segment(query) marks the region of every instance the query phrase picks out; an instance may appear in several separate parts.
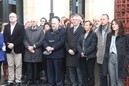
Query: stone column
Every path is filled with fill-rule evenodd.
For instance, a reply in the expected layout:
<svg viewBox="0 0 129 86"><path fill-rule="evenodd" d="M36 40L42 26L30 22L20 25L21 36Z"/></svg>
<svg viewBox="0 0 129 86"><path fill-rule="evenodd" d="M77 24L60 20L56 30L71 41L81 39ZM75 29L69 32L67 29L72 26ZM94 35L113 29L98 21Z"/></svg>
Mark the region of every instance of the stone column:
<svg viewBox="0 0 129 86"><path fill-rule="evenodd" d="M94 8L93 10L94 4L94 0L85 0L85 19L88 20L92 20L93 16L93 12Z"/></svg>
<svg viewBox="0 0 129 86"><path fill-rule="evenodd" d="M77 13L76 2L76 0L72 0L72 11L73 13Z"/></svg>
<svg viewBox="0 0 129 86"><path fill-rule="evenodd" d="M78 0L78 14L82 14L82 0Z"/></svg>
<svg viewBox="0 0 129 86"><path fill-rule="evenodd" d="M54 2L53 1L54 5L53 4L54 7L53 12L54 10L54 15L61 17L64 16L69 17L69 13L70 9L69 7L70 3L69 5L70 1L71 0L53 0ZM75 1L76 1L77 0L75 0ZM58 3L59 3L59 4L58 5Z"/></svg>
<svg viewBox="0 0 129 86"><path fill-rule="evenodd" d="M36 5L35 1L37 0L23 0L23 11L24 15L23 13L24 17L24 23L27 23L25 22L29 20L33 17L37 15L35 15L36 13L35 7L36 9L35 5L36 7L35 3ZM40 8L40 10L41 10L41 9Z"/></svg>
<svg viewBox="0 0 129 86"><path fill-rule="evenodd" d="M23 0L16 0L16 11L18 19L18 22L23 23Z"/></svg>
<svg viewBox="0 0 129 86"><path fill-rule="evenodd" d="M34 17L38 19L39 21L41 17L44 17L48 19L46 20L49 20L50 8L50 0L23 0L23 9L24 13L23 11L24 15L24 23L28 20L29 20ZM60 17L64 16L69 17L69 0L53 0L53 12L55 16L59 16Z"/></svg>
<svg viewBox="0 0 129 86"><path fill-rule="evenodd" d="M65 0L65 4L66 4L64 8L65 8L65 12L64 13L66 14L63 14L67 17L69 17L70 13L70 0Z"/></svg>
<svg viewBox="0 0 129 86"><path fill-rule="evenodd" d="M2 2L3 8L3 22L8 22L9 18L9 4L8 0L2 0L3 4Z"/></svg>

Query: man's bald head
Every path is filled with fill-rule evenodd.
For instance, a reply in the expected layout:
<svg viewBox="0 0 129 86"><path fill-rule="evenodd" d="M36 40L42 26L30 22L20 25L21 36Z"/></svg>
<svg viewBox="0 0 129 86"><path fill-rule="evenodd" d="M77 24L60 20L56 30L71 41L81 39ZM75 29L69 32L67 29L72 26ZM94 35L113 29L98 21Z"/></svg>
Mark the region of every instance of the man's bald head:
<svg viewBox="0 0 129 86"><path fill-rule="evenodd" d="M12 24L17 22L17 17L16 13L13 13L13 12L9 14L9 20L11 24L12 22Z"/></svg>

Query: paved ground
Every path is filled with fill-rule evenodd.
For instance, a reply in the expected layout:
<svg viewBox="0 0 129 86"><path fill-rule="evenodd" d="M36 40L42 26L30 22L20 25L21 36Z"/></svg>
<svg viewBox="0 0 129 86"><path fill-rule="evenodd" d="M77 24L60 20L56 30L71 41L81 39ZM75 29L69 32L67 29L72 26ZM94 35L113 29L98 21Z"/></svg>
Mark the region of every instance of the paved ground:
<svg viewBox="0 0 129 86"><path fill-rule="evenodd" d="M42 84L40 85L30 85L33 86L49 86L46 84ZM66 84L63 86L72 86L70 84ZM0 85L1 86L7 86L5 83L4 85ZM24 84L22 84L22 86L27 86ZM15 85L14 84L14 86L15 86Z"/></svg>
<svg viewBox="0 0 129 86"><path fill-rule="evenodd" d="M98 84L99 80L98 75L98 68L99 67L95 66L95 79L96 77L95 82L96 82L95 86L99 86L99 82ZM64 86L71 86L70 80L67 80ZM42 85L38 85L41 86L49 86L46 84L40 84ZM0 84L0 86L8 86L5 84ZM22 86L26 86L24 82L22 85ZM35 85L30 85L33 86L37 86ZM3 79L3 75L1 78ZM0 81L3 82L3 80ZM68 76L67 75L67 77L68 77Z"/></svg>
<svg viewBox="0 0 129 86"><path fill-rule="evenodd" d="M47 83L42 82L42 84L36 85L30 85L33 86L48 86ZM71 86L71 83L69 81L65 81L67 82L63 85L66 86ZM27 86L25 82L24 83L23 81L21 86ZM8 86L6 84L2 84L2 82L0 86ZM14 86L15 86L15 85L14 84Z"/></svg>

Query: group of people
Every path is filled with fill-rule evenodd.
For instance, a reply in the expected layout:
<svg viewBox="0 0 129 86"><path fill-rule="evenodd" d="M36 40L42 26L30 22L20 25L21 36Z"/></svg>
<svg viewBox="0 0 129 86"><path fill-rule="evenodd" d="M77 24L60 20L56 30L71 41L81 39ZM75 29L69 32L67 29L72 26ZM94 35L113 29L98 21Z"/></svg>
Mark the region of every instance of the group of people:
<svg viewBox="0 0 129 86"><path fill-rule="evenodd" d="M34 84L38 86L39 85L40 73L43 69L45 72L45 76L48 82L48 86L65 86L64 83L67 78L65 75L68 74L70 81L72 86L95 86L95 74L94 76L95 68L95 64L97 61L99 76L99 86L124 86L123 79L127 77L129 70L128 66L129 60L129 36L124 33L124 28L121 19L113 19L110 24L109 17L107 14L102 14L101 18L97 20L92 21L88 20L84 20L81 16L77 14L73 14L68 18L64 18L60 19L58 16L54 16L49 23L45 17L40 19L40 26L38 26L38 22L36 19L32 19L25 24L25 26L17 22L17 15L14 13L9 13L9 23L5 26L0 35L0 66L3 61L7 60L8 70L8 86L22 86L21 82L22 75L22 71L25 71L27 77L26 86L30 86L30 85ZM21 66L25 61L26 65ZM4 46L6 47L4 50ZM27 66L25 67L22 66Z"/></svg>

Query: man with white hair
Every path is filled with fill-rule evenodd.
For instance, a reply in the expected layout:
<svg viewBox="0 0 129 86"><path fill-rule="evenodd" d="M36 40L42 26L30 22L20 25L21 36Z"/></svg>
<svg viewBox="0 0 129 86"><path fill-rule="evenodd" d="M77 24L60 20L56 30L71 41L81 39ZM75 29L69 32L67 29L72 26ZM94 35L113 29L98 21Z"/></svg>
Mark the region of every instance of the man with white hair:
<svg viewBox="0 0 129 86"><path fill-rule="evenodd" d="M79 53L77 51L77 43L78 39L80 36L84 31L84 29L80 24L82 20L80 16L76 14L74 16L73 14L72 21L73 27L67 30L66 41L66 66L68 66L69 73L70 79L72 83L72 86L82 86L82 73L80 67L79 55L78 55Z"/></svg>
<svg viewBox="0 0 129 86"><path fill-rule="evenodd" d="M42 62L42 42L44 37L43 30L36 24L38 23L37 19L33 18L32 20L31 18L31 27L28 27L25 31L25 36L24 40L25 50L24 60L27 64L27 86L29 86L33 84L34 83L36 85L40 84L39 83L39 69L38 71L39 67L38 69L40 63Z"/></svg>
<svg viewBox="0 0 129 86"><path fill-rule="evenodd" d="M8 66L8 74L9 72L8 79L8 86L13 86L15 80L16 86L21 86L22 69L22 54L24 47L23 43L24 35L24 26L18 23L17 20L17 15L14 13L10 13L9 16L9 24L5 26L4 33L4 39L6 47L6 51Z"/></svg>

